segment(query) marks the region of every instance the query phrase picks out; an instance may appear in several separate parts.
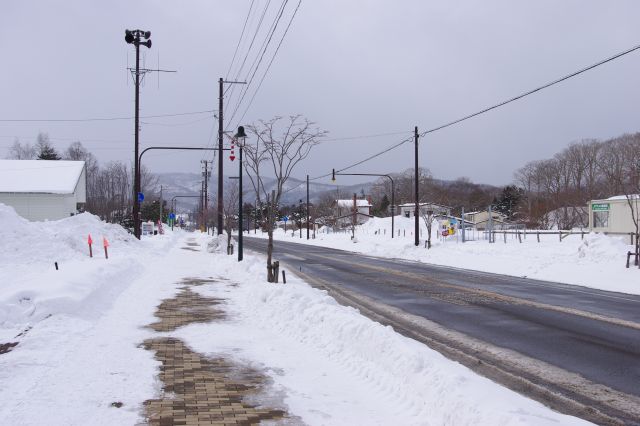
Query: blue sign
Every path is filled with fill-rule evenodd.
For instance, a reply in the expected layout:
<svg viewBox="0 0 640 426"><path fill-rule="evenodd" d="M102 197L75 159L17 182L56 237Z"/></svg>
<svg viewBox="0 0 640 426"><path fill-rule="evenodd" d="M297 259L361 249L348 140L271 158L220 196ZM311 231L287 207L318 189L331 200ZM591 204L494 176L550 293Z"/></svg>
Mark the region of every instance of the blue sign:
<svg viewBox="0 0 640 426"><path fill-rule="evenodd" d="M175 220L176 217L174 213L170 213L169 215L169 219L171 220Z"/></svg>
<svg viewBox="0 0 640 426"><path fill-rule="evenodd" d="M289 220L288 216L283 216L283 218L282 218L285 223Z"/></svg>
<svg viewBox="0 0 640 426"><path fill-rule="evenodd" d="M142 192L138 192L138 200L139 202L143 202L144 200L144 194Z"/></svg>

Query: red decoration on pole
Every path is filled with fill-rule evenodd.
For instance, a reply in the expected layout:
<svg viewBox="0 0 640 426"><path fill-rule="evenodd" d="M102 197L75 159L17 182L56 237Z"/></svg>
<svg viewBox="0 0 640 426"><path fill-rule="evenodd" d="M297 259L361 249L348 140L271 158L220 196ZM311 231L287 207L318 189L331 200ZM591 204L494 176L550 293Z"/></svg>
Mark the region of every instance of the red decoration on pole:
<svg viewBox="0 0 640 426"><path fill-rule="evenodd" d="M87 242L88 240L89 252L91 258L92 256L92 245L93 241L90 234L89 233Z"/></svg>
<svg viewBox="0 0 640 426"><path fill-rule="evenodd" d="M235 146L235 141L236 140L232 141L230 148L230 155L229 157L231 161L234 161L236 157L235 156L234 152Z"/></svg>

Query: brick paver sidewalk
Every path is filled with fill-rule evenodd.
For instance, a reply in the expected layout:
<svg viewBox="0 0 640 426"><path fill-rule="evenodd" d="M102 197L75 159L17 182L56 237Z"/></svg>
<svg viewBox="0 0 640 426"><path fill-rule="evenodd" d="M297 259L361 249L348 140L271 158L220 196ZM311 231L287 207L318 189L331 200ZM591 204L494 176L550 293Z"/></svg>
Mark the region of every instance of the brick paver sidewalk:
<svg viewBox="0 0 640 426"><path fill-rule="evenodd" d="M162 398L145 401L146 417L150 425L247 425L259 423L263 420L275 421L289 424L298 422L280 409L263 408L249 402L264 391L266 379L261 373L223 358L210 359L193 351L180 340L172 337L161 337L146 340L143 347L155 352L155 358L161 362L160 379L164 385ZM158 321L148 326L159 332L171 332L182 326L225 319L224 312L216 308L222 301L218 299L204 297L191 290L192 286L207 284L211 285L219 281L208 279L187 278L182 281L184 285L174 298L165 300L159 305L156 314Z"/></svg>

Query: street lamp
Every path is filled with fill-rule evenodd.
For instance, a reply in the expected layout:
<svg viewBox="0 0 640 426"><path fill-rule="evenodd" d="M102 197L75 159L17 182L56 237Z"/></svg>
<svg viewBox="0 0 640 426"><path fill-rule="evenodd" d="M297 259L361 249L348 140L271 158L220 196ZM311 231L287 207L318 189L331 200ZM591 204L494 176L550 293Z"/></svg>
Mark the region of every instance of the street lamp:
<svg viewBox="0 0 640 426"><path fill-rule="evenodd" d="M393 179L390 175L384 174L360 173L336 173L334 168L332 171L332 182L336 181L335 175L360 176L370 176L385 177L390 180L391 184L391 238L394 238L394 227L395 205L395 184Z"/></svg>
<svg viewBox="0 0 640 426"><path fill-rule="evenodd" d="M140 78L139 59L140 55L139 50L140 45L143 45L150 49L152 44L150 38L151 34L150 31L134 30L125 30L125 39L126 43L134 45L136 50L135 90L135 126L134 130L135 138L134 178L133 210L134 230L134 234L136 238L140 239L140 192L141 188L139 163L138 158L139 152L139 94ZM146 39L146 41L141 41L141 39Z"/></svg>
<svg viewBox="0 0 640 426"><path fill-rule="evenodd" d="M239 126L237 133L233 136L237 139L239 148L239 210L238 243L238 261L243 261L243 189L242 179L243 173L242 167L243 155L243 147L247 136L243 126Z"/></svg>

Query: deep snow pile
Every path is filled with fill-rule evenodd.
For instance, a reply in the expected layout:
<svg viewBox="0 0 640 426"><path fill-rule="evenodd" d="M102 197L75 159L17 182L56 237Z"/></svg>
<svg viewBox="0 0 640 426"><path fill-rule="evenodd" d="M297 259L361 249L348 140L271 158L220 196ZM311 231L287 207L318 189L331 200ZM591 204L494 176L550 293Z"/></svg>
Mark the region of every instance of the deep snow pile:
<svg viewBox="0 0 640 426"><path fill-rule="evenodd" d="M142 252L156 252L172 240L170 235L157 236L154 241L138 241L121 226L103 222L96 216L86 213L56 221L31 222L19 216L13 208L0 204L0 250L3 254L0 259L0 342L9 339L22 330L52 314L72 311L85 304L89 298L105 297L121 281L139 273ZM87 239L90 233L93 240L93 258L89 257ZM109 246L109 260L104 259L103 238L107 239ZM59 270L55 269L54 262L58 262Z"/></svg>
<svg viewBox="0 0 640 426"><path fill-rule="evenodd" d="M307 240L304 232L301 240L298 233L285 232L280 229L273 233L278 240L323 246L357 252L375 256L406 259L447 266L547 280L633 294L640 294L640 271L637 267L625 269L627 251L633 250L628 237L593 234L567 236L560 242L558 235L540 235L540 244L534 233L529 233L521 242L513 236L507 236L506 244L501 234L496 235L496 243L489 244L482 233L467 234L467 238L475 240L462 243L460 234L443 238L438 235L436 223L432 230L432 246L430 250L425 249L426 227L421 218L420 225L420 246L414 246L414 220L396 215L395 222L395 236L391 239L391 218L373 218L363 225L356 228L355 239L351 240L351 232L342 233L327 233L324 229L316 233L316 238ZM267 234L259 233L255 236L266 238Z"/></svg>
<svg viewBox="0 0 640 426"><path fill-rule="evenodd" d="M175 288L171 284L187 271L170 268L168 249L174 246L181 232L135 240L120 226L108 224L89 214L83 214L57 221L29 222L16 215L12 209L0 204L0 249L4 255L0 259L0 343L19 343L10 352L0 355L0 417L2 424L31 425L137 424L140 420L142 401L153 395L157 385L156 373L157 363L151 354L137 346L150 334L142 327L154 321L153 312L159 300L172 294ZM94 240L94 258L89 257L87 239L89 232ZM105 259L102 244L103 236L109 240L109 260ZM124 406L118 410L110 405L114 402L123 402ZM60 270L54 268L53 261L58 261Z"/></svg>
<svg viewBox="0 0 640 426"><path fill-rule="evenodd" d="M109 244L115 247L134 243L135 238L120 226L103 222L98 217L88 213L84 213L57 221L31 222L19 216L12 207L0 203L0 245L10 248L0 258L0 267L13 267L26 264L37 265L49 262L52 266L54 261L62 261L77 258L79 254L88 255L88 247L87 240L90 233L94 242L94 250L98 256L102 249L103 237L107 238Z"/></svg>

